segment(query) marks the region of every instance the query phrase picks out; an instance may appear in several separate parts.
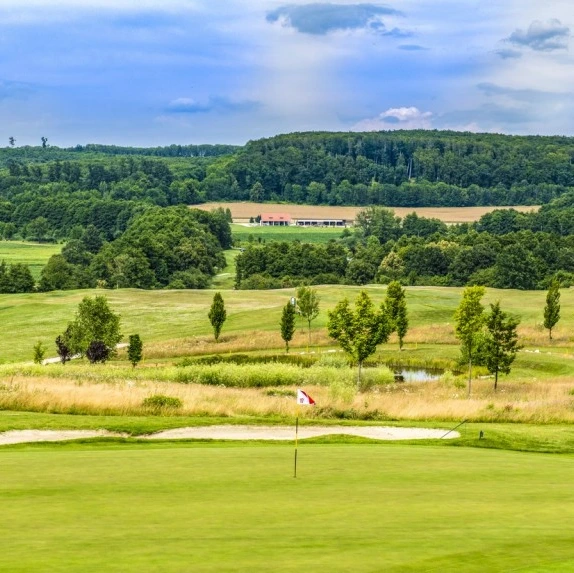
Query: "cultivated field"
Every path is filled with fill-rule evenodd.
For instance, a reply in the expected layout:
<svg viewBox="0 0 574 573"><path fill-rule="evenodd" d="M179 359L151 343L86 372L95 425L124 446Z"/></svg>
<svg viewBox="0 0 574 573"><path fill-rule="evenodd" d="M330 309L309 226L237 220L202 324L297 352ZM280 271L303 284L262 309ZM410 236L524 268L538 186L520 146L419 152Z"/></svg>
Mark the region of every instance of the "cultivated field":
<svg viewBox="0 0 574 573"><path fill-rule="evenodd" d="M207 203L199 205L193 205L193 207L205 210L210 210L221 207L225 209L230 208L234 222L248 222L251 217L255 217L263 213L288 213L294 218L318 217L323 218L354 219L357 213L366 207L338 207L268 203L232 202L230 203ZM485 214L496 209L507 208L512 208L522 212L537 210L537 206L485 207L394 207L390 208L401 218L411 213L415 212L420 216L439 219L447 223L460 223L476 221Z"/></svg>
<svg viewBox="0 0 574 573"><path fill-rule="evenodd" d="M16 241L0 241L0 260L3 260L10 264L22 263L28 265L35 279L39 279L41 270L45 265L50 257L61 252L62 245L58 244L44 244Z"/></svg>

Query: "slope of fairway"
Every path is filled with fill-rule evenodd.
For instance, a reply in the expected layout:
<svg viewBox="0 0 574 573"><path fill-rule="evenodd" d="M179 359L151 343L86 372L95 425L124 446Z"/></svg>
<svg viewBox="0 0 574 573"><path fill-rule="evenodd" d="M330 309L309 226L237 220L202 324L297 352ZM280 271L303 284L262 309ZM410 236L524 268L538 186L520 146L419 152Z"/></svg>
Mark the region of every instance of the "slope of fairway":
<svg viewBox="0 0 574 573"><path fill-rule="evenodd" d="M114 311L120 312L124 336L138 332L146 345L169 341L169 347L158 348L163 352L178 352L176 347L181 346L181 355L189 351L197 337L211 337L212 330L207 315L214 294L213 290L155 291L142 291L134 289L89 290L11 295L2 295L2 322L4 330L11 335L0 338L0 361L6 362L31 359L33 344L40 339L49 349L49 355L55 355L54 341L72 319L79 303L84 296L105 295ZM266 291L222 291L227 311L227 320L223 328L222 341L217 347L206 351L226 352L246 349L283 348L279 328L282 307L296 293L294 288ZM406 287L410 330L406 338L407 350L411 350L415 342L456 344L453 328L453 316L463 289L452 287ZM542 291L488 290L483 303L500 300L502 308L521 317L520 333L524 344L547 344L548 337L541 324L546 293ZM320 298L320 313L314 324L313 344L329 345L326 332L327 313L345 296L353 300L362 289L366 289L377 305L385 299L386 287L380 284L361 287L333 285L317 287ZM562 318L554 333L554 346L569 345L574 319L566 309L574 307L574 289L563 289L561 298ZM302 338L295 340L293 346L306 346L305 325L298 320L296 335ZM254 331L262 334L258 338L253 335ZM455 355L459 349L453 346Z"/></svg>
<svg viewBox="0 0 574 573"><path fill-rule="evenodd" d="M298 479L292 477L293 451L287 446L202 445L166 446L37 446L3 451L0 495L3 517L0 532L4 549L0 554L0 570L13 572L212 572L401 572L572 571L574 567L574 492L570 484L574 463L573 457L481 450L361 445L304 445L300 448Z"/></svg>

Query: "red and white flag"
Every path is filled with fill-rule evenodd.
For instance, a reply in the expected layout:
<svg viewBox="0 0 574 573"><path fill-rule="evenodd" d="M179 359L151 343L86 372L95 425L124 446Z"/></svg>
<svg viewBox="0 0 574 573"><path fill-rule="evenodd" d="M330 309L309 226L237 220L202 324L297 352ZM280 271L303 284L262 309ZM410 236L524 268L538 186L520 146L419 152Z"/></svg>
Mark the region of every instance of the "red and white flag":
<svg viewBox="0 0 574 573"><path fill-rule="evenodd" d="M297 403L300 405L315 405L315 402L307 393L300 389L298 389L297 392Z"/></svg>

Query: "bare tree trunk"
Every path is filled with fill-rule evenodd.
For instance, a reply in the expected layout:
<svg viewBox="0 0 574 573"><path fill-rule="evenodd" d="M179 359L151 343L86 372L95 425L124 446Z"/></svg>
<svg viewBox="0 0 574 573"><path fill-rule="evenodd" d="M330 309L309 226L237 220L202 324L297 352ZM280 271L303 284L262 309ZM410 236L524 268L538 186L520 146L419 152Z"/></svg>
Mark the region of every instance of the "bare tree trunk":
<svg viewBox="0 0 574 573"><path fill-rule="evenodd" d="M495 374L495 378L494 389L495 393L497 391L498 373L498 369L496 369Z"/></svg>
<svg viewBox="0 0 574 573"><path fill-rule="evenodd" d="M357 389L358 393L360 391L361 381L361 373L362 363L360 360L358 363L358 372L357 385Z"/></svg>
<svg viewBox="0 0 574 573"><path fill-rule="evenodd" d="M472 359L469 355L469 362L468 381L468 398L470 398L471 394L471 389L472 369Z"/></svg>

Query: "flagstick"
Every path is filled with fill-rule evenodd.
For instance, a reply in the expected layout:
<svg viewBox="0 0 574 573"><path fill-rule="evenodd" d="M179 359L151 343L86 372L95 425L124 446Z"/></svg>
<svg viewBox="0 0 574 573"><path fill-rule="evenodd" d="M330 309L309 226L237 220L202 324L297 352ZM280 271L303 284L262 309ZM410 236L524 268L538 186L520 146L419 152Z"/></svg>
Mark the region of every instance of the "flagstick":
<svg viewBox="0 0 574 573"><path fill-rule="evenodd" d="M298 424L299 412L299 408L297 405L296 415L296 419L295 438L295 442L294 463L294 478L298 477L297 476L297 460L298 438Z"/></svg>

